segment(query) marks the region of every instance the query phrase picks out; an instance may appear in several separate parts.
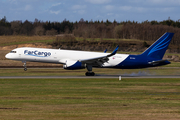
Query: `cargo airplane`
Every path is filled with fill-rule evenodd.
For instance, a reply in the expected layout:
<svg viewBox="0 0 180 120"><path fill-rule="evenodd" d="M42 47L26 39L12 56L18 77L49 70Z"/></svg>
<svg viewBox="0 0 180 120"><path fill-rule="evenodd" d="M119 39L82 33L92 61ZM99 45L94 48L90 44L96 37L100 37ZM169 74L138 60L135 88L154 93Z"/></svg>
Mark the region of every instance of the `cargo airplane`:
<svg viewBox="0 0 180 120"><path fill-rule="evenodd" d="M175 33L168 33L168 32L163 35L154 43L147 49L141 54L137 55L121 54L116 54L117 51L119 47L118 45L112 53L106 53L107 49L103 52L95 52L81 51L71 50L53 49L35 48L27 47L17 48L13 50L5 56L8 59L22 61L24 64L24 69L26 72L27 68L26 65L26 61L35 62L54 63L59 64L63 64L63 68L69 70L73 70L86 68L88 72L85 73L86 76L94 76L95 74L92 70L93 67L105 68L109 68L130 69L143 68L159 66L169 64L171 63L167 60L162 59L174 34Z"/></svg>

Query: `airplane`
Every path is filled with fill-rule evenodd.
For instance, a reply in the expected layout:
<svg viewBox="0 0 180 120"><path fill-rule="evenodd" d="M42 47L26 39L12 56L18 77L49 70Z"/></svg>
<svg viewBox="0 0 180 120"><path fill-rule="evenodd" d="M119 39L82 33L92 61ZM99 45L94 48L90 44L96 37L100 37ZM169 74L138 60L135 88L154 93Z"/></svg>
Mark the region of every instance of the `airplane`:
<svg viewBox="0 0 180 120"><path fill-rule="evenodd" d="M93 67L104 68L128 69L137 69L142 68L153 67L170 64L169 60L164 60L162 59L167 49L174 34L175 33L171 33L167 32L163 35L155 42L141 54L137 55L121 54L116 54L119 47L119 46L116 47L112 53L106 53L106 49L103 53L101 52L97 52L81 51L73 50L51 49L39 48L25 47L13 49L10 53L9 53L4 56L8 59L22 61L24 64L24 69L26 72L27 68L26 65L26 61L35 62L54 63L59 64L63 64L63 68L69 70L83 69L87 68L86 76L94 76L95 74L92 70Z"/></svg>

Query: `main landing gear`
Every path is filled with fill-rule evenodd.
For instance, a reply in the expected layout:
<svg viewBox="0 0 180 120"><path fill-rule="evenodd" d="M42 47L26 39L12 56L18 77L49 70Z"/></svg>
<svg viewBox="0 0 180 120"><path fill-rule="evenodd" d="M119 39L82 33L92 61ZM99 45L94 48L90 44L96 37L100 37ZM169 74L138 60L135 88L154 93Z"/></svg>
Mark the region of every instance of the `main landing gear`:
<svg viewBox="0 0 180 120"><path fill-rule="evenodd" d="M23 64L24 70L25 71L27 71L26 62L27 61L23 61L24 65Z"/></svg>
<svg viewBox="0 0 180 120"><path fill-rule="evenodd" d="M86 76L95 76L95 74L96 73L92 72L92 66L88 65L86 67L88 71L88 72L85 73Z"/></svg>
<svg viewBox="0 0 180 120"><path fill-rule="evenodd" d="M89 71L84 74L87 76L95 76L95 73L93 72L89 72Z"/></svg>

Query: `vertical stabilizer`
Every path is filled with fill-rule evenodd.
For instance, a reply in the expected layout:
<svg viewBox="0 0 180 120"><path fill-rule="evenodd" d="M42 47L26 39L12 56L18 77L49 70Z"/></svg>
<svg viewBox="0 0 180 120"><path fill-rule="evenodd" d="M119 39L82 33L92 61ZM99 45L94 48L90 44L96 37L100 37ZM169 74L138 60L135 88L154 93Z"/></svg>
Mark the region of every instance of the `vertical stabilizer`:
<svg viewBox="0 0 180 120"><path fill-rule="evenodd" d="M158 59L162 59L169 45L174 34L175 33L167 33L169 32L166 33L163 35L153 44L146 50L141 54L143 57L148 57Z"/></svg>

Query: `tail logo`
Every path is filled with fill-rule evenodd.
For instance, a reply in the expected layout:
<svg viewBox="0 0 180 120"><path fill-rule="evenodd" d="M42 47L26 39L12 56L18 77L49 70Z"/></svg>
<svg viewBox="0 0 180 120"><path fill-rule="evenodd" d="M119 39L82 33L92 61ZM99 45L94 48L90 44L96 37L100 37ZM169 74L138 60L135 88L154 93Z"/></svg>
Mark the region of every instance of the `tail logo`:
<svg viewBox="0 0 180 120"><path fill-rule="evenodd" d="M171 39L166 40L169 36L169 35L165 38L159 43L155 46L153 47L155 48L152 48L148 55L152 54L153 53L167 48L169 44L169 41L170 43Z"/></svg>

